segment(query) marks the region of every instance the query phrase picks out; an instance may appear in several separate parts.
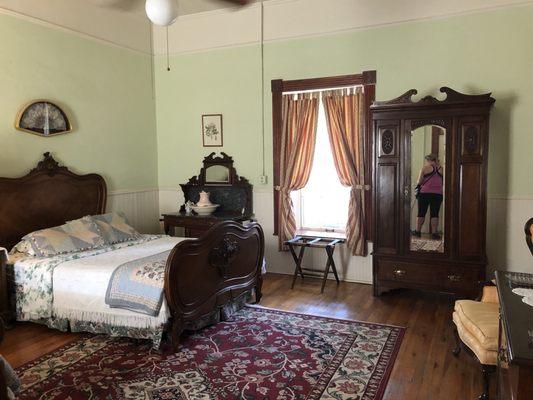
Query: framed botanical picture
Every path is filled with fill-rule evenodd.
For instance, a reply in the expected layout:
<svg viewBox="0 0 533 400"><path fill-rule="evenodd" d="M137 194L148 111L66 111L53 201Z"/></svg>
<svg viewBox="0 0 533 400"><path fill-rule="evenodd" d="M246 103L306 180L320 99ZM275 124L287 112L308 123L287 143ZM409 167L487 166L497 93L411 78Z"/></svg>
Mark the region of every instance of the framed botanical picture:
<svg viewBox="0 0 533 400"><path fill-rule="evenodd" d="M72 126L66 114L58 105L46 100L36 100L24 106L19 113L15 122L15 128L22 131L27 132L41 136L49 137L69 132L72 130Z"/></svg>
<svg viewBox="0 0 533 400"><path fill-rule="evenodd" d="M202 129L203 147L223 147L223 121L222 114L209 114L207 115L202 115Z"/></svg>

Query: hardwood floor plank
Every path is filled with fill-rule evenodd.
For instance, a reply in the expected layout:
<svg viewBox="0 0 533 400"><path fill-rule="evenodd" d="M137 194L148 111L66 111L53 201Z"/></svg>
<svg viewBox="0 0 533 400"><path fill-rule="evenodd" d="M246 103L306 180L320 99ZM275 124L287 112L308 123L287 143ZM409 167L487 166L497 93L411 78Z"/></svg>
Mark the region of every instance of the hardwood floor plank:
<svg viewBox="0 0 533 400"><path fill-rule="evenodd" d="M290 289L291 275L267 274L264 280L262 306L296 312L331 317L402 326L407 329L383 400L430 400L437 399L456 400L475 399L481 393L482 387L480 368L471 356L462 352L457 359L451 352L454 346L452 315L454 301L451 297L405 290L385 294L377 298L372 296L372 287L368 285L342 282L338 285L333 281L328 281L324 293L320 295L320 279L298 279L293 290ZM8 331L0 348L0 352L15 368L58 348L77 338L81 334L63 333L36 324L17 323L14 329Z"/></svg>

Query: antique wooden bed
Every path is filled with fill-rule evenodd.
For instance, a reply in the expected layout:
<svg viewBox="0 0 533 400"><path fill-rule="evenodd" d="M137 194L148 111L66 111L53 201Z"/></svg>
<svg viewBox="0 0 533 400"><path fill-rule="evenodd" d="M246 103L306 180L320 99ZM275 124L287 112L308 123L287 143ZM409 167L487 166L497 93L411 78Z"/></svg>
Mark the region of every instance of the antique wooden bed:
<svg viewBox="0 0 533 400"><path fill-rule="evenodd" d="M256 222L246 227L231 221L215 226L199 239L184 240L173 248L166 263L164 291L169 310L172 342L176 347L180 334L197 320L207 315L223 305L254 289L257 302L261 297L261 272L264 253L264 233ZM25 176L18 178L0 178L0 247L11 249L25 235L36 230L57 226L69 221L88 215L105 213L107 193L105 180L99 174L78 175L59 165L49 153L45 153L42 161ZM197 276L202 276L203 280L198 281Z"/></svg>

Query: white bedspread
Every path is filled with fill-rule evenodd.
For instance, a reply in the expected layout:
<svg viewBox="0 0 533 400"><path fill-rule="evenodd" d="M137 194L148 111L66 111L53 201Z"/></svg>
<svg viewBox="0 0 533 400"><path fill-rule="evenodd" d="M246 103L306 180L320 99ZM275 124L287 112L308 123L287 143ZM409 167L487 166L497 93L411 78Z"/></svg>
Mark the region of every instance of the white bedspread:
<svg viewBox="0 0 533 400"><path fill-rule="evenodd" d="M84 258L67 261L55 267L53 274L53 317L72 319L82 321L111 324L115 326L122 326L144 328L154 328L162 325L168 320L169 314L165 300L158 317L154 317L122 309L110 308L105 302L105 295L110 278L113 272L118 266L130 261L163 252L171 249L185 238L164 237L156 240Z"/></svg>

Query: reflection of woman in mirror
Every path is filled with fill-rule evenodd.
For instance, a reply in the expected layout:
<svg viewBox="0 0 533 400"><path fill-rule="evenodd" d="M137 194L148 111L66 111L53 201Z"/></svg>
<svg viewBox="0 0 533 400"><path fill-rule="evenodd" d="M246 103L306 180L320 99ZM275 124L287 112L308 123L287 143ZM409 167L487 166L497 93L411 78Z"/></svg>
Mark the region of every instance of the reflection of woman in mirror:
<svg viewBox="0 0 533 400"><path fill-rule="evenodd" d="M424 165L420 172L417 187L419 195L417 196L418 204L417 229L413 232L413 236L421 237L421 230L424 223L428 208L430 209L430 219L432 238L439 241L442 238L438 232L439 218L439 213L443 198L443 169L435 155L431 154L426 156Z"/></svg>

